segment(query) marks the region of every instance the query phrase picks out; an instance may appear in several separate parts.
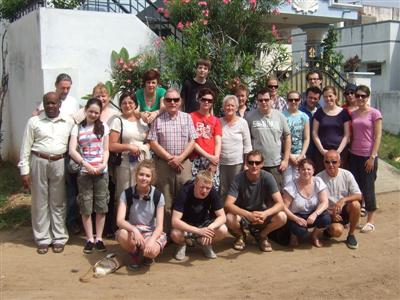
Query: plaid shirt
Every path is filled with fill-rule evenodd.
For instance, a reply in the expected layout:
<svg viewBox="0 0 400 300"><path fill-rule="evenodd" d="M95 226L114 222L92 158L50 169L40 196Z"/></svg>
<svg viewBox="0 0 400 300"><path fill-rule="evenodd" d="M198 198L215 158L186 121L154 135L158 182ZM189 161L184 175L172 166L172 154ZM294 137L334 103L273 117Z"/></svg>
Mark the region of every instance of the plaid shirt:
<svg viewBox="0 0 400 300"><path fill-rule="evenodd" d="M276 100L273 102L272 107L274 109L276 109L280 111L281 112L286 111L288 107L286 100L282 97L281 96L277 96Z"/></svg>
<svg viewBox="0 0 400 300"><path fill-rule="evenodd" d="M184 151L186 146L189 141L197 139L197 134L195 129L193 123L192 119L189 114L179 111L175 118L171 118L168 112L165 112L155 119L153 123L149 132L148 139L149 140L157 141L166 151L172 155L180 155Z"/></svg>

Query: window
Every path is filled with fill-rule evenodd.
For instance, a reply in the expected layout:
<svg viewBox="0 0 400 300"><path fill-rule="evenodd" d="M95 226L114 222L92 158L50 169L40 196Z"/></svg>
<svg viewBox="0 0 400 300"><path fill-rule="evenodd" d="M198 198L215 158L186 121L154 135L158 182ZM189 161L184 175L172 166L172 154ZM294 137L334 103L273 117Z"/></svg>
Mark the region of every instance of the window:
<svg viewBox="0 0 400 300"><path fill-rule="evenodd" d="M380 63L367 63L367 72L372 72L376 74L374 75L381 75L382 73L382 64Z"/></svg>

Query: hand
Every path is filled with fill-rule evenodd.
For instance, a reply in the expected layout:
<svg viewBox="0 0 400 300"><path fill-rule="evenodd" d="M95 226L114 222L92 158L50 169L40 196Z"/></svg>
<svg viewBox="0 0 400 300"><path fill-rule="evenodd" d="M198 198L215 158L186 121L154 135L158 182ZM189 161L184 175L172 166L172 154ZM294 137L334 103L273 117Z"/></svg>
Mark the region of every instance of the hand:
<svg viewBox="0 0 400 300"><path fill-rule="evenodd" d="M152 111L154 112L149 113L147 117L147 123L149 123L149 124L153 122L155 119L156 118L158 117L158 112L156 111Z"/></svg>
<svg viewBox="0 0 400 300"><path fill-rule="evenodd" d="M278 169L280 172L283 172L287 169L288 165L288 161L286 160L282 160L280 165Z"/></svg>
<svg viewBox="0 0 400 300"><path fill-rule="evenodd" d="M181 162L181 161L178 156L173 156L172 159L171 158L168 162L168 166L169 165L173 168L179 172L181 172L184 168Z"/></svg>
<svg viewBox="0 0 400 300"><path fill-rule="evenodd" d="M295 220L295 222L299 225L303 227L307 227L307 220L303 219L304 218L297 217Z"/></svg>
<svg viewBox="0 0 400 300"><path fill-rule="evenodd" d="M202 237L208 238L212 240L212 239L215 235L215 233L214 229L207 227L203 227L205 228L200 228L198 232L198 234Z"/></svg>
<svg viewBox="0 0 400 300"><path fill-rule="evenodd" d="M268 216L268 214L264 211L253 211L253 215L255 216L257 220L256 223L259 224L263 224L265 220Z"/></svg>
<svg viewBox="0 0 400 300"><path fill-rule="evenodd" d="M339 223L343 221L342 217L341 216L337 214L333 214L332 217L332 222L337 223Z"/></svg>
<svg viewBox="0 0 400 300"><path fill-rule="evenodd" d="M212 238L205 237L201 237L200 239L200 243L203 245L211 245L212 243Z"/></svg>
<svg viewBox="0 0 400 300"><path fill-rule="evenodd" d="M374 160L371 156L365 163L364 165L365 169L365 170L367 173L371 173L374 168L375 158Z"/></svg>
<svg viewBox="0 0 400 300"><path fill-rule="evenodd" d="M208 167L207 170L208 172L212 173L213 177L217 171L217 165L215 165L211 162Z"/></svg>
<svg viewBox="0 0 400 300"><path fill-rule="evenodd" d="M137 247L143 249L145 248L145 241L142 234L141 234L139 230L135 227L133 231L132 237Z"/></svg>
<svg viewBox="0 0 400 300"><path fill-rule="evenodd" d="M96 168L95 168L90 164L86 162L84 162L82 166L84 166L87 171L88 174L95 175L97 174L97 172Z"/></svg>
<svg viewBox="0 0 400 300"><path fill-rule="evenodd" d="M148 118L149 120L150 113L148 112L141 112L140 115L142 119L145 123L149 123Z"/></svg>
<svg viewBox="0 0 400 300"><path fill-rule="evenodd" d="M159 248L159 246L156 242L152 236L145 244L144 251L143 249L143 254L146 256L151 256L151 254L156 252Z"/></svg>
<svg viewBox="0 0 400 300"><path fill-rule="evenodd" d="M307 219L307 224L310 225L314 224L315 221L317 217L317 215L314 211Z"/></svg>
<svg viewBox="0 0 400 300"><path fill-rule="evenodd" d="M214 155L210 155L208 158L208 159L212 165L213 164L215 166L217 166L219 162L219 158L220 160L219 156Z"/></svg>
<svg viewBox="0 0 400 300"><path fill-rule="evenodd" d="M31 182L30 177L30 175L21 175L22 182L25 189L28 190L30 189Z"/></svg>
<svg viewBox="0 0 400 300"><path fill-rule="evenodd" d="M334 208L335 214L339 214L341 213L343 208L345 204L345 201L343 199L343 198L341 199L336 203Z"/></svg>
<svg viewBox="0 0 400 300"><path fill-rule="evenodd" d="M133 156L137 156L140 155L140 151L139 147L132 144L130 144L129 147L129 151Z"/></svg>

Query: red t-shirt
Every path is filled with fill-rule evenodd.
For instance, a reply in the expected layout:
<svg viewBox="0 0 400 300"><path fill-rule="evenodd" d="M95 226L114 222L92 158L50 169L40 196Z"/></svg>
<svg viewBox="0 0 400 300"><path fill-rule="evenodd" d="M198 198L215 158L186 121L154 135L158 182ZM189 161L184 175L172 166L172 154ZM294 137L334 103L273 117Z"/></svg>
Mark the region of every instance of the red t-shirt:
<svg viewBox="0 0 400 300"><path fill-rule="evenodd" d="M190 114L192 118L198 137L195 141L200 147L208 153L212 155L214 154L215 146L215 136L222 136L222 130L220 120L216 117L212 115L205 116L196 111L191 113Z"/></svg>

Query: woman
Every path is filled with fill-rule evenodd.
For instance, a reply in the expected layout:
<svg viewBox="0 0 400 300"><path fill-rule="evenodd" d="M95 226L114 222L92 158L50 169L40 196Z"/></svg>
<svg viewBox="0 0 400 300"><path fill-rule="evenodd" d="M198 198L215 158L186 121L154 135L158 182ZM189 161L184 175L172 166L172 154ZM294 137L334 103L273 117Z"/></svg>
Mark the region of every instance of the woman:
<svg viewBox="0 0 400 300"><path fill-rule="evenodd" d="M144 160L138 164L135 176L136 185L131 187L121 194L117 216L117 224L119 228L116 234L116 238L123 249L132 255L132 262L127 268L134 269L139 267L141 263L141 257L143 257L143 264L148 266L154 263L154 258L157 257L165 246L167 241L166 235L163 231L163 224L165 200L163 195L152 185L155 181L155 170L152 161L148 160Z"/></svg>
<svg viewBox="0 0 400 300"><path fill-rule="evenodd" d="M291 152L289 158L289 163L288 167L284 172L284 185L286 185L293 180L298 177L298 162L304 159L310 142L310 125L308 116L303 112L299 110L300 103L301 99L299 93L295 91L290 91L287 95L288 110L284 111L283 113L287 120L291 135Z"/></svg>
<svg viewBox="0 0 400 300"><path fill-rule="evenodd" d="M160 79L160 74L156 69L152 69L147 71L143 75L143 88L137 90L135 94L137 101L139 105L139 110L141 118L148 124L152 123L156 117L162 113L164 109L163 99L166 92L165 88L158 87Z"/></svg>
<svg viewBox="0 0 400 300"><path fill-rule="evenodd" d="M323 93L325 104L324 108L319 108L314 115L313 124L313 130L312 134L315 145L319 152L315 154L316 173L318 173L324 169L323 158L325 153L329 150L337 150L341 157L342 166L346 168L348 160L348 150L347 145L349 141L350 133L350 123L351 117L347 110L342 108L337 105L337 95L336 90L333 86L328 86L323 89Z"/></svg>
<svg viewBox="0 0 400 300"><path fill-rule="evenodd" d="M237 97L233 95L227 95L223 100L223 105L224 117L220 118L222 129L222 142L220 160L220 197L224 202L230 186L235 177L243 168L244 156L252 150L251 138L249 128L247 122L236 114L239 106L239 102Z"/></svg>
<svg viewBox="0 0 400 300"><path fill-rule="evenodd" d="M138 107L135 97L128 92L124 92L119 98L119 103L122 113L121 117L115 117L111 125L109 150L113 152L122 153L122 160L121 165L116 167L116 192L115 197L118 201L122 192L127 188L134 185L135 183L134 169L137 167L138 161L144 158L150 158L149 145L145 143L148 131L148 126L140 119L135 116L135 111Z"/></svg>
<svg viewBox="0 0 400 300"><path fill-rule="evenodd" d="M247 86L243 84L239 84L235 89L234 91L234 95L236 96L239 103L237 108L236 115L240 117L245 118L248 113L249 111L250 113L250 108L247 104L248 98L248 94L249 94Z"/></svg>
<svg viewBox="0 0 400 300"><path fill-rule="evenodd" d="M101 121L100 117L102 110L102 104L100 100L96 98L91 98L87 103L85 107L85 113L86 117L79 125L75 125L71 132L71 136L69 146L69 153L73 160L81 165L81 170L77 180L78 186L78 195L77 200L82 218L83 225L86 235L86 241L83 252L87 254L91 253L94 247L101 252L106 251L102 238L105 220L108 209L109 196L108 185L109 179L107 169L107 164L109 155L108 144L109 139L108 137L109 131L108 126ZM93 211L93 207L96 214L96 238L94 239L91 215Z"/></svg>
<svg viewBox="0 0 400 300"><path fill-rule="evenodd" d="M361 190L367 213L367 223L362 227L361 232L366 233L371 232L375 230L374 219L375 212L377 208L376 204L375 189L375 181L377 176L378 160L377 156L380 145L382 133L382 116L379 110L369 106L370 89L367 86L361 85L357 87L355 94L359 108L352 113L353 120L352 123L352 141L350 151L350 170L353 174Z"/></svg>
<svg viewBox="0 0 400 300"><path fill-rule="evenodd" d="M195 141L195 145L194 150L191 156L192 164L192 173L193 179L197 174L199 170L208 170L214 174L213 179L214 187L219 191L219 162L221 150L221 140L222 132L220 120L211 113L215 97L215 93L211 89L203 88L198 92L198 100L200 104L200 108L197 111L190 113L198 137Z"/></svg>
<svg viewBox="0 0 400 300"><path fill-rule="evenodd" d="M355 91L357 88L357 86L356 85L352 83L348 83L345 88L343 94L345 101L345 102L342 106L342 108L347 109L350 114L354 111L358 109L357 99L355 97Z"/></svg>
<svg viewBox="0 0 400 300"><path fill-rule="evenodd" d="M111 99L107 88L104 83L99 82L93 89L92 93L92 97L100 100L102 104L102 110L101 114L100 119L103 123L107 123L107 125L110 125L114 117L120 114L110 103ZM85 119L85 115L84 108L82 108L73 116L75 123L79 124L80 123Z"/></svg>
<svg viewBox="0 0 400 300"><path fill-rule="evenodd" d="M319 247L323 246L319 238L323 230L331 224L331 219L330 214L326 211L328 207L328 193L326 185L321 178L313 176L314 172L314 167L313 162L309 159L304 159L299 162L299 178L294 180L284 187L283 199L285 206L285 211L288 217L288 225L291 232L291 246L298 246L299 240L307 237L309 227L315 227L311 235L311 240L314 246Z"/></svg>

